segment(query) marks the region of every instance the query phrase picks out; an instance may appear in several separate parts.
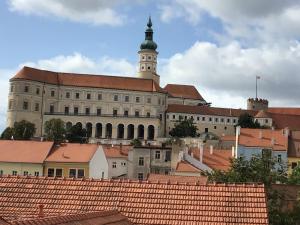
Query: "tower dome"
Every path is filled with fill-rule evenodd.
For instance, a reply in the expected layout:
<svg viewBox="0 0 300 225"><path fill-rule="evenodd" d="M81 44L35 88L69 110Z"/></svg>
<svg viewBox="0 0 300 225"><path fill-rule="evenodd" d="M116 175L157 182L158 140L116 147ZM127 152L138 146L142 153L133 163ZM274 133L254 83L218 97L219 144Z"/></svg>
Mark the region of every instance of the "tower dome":
<svg viewBox="0 0 300 225"><path fill-rule="evenodd" d="M142 50L146 49L151 50L155 50L157 49L157 45L153 40L153 36L152 23L151 18L150 16L147 24L147 28L145 32L145 40L141 43L140 48Z"/></svg>

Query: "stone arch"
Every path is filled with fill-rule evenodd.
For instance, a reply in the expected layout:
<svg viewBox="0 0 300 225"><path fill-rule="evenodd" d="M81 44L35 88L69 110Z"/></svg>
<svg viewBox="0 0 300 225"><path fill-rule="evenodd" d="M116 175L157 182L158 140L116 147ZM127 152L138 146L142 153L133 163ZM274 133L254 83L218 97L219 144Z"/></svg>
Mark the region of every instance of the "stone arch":
<svg viewBox="0 0 300 225"><path fill-rule="evenodd" d="M127 127L127 139L134 139L134 125L133 124L129 124Z"/></svg>
<svg viewBox="0 0 300 225"><path fill-rule="evenodd" d="M124 138L124 124L119 124L117 128L117 138L122 139Z"/></svg>
<svg viewBox="0 0 300 225"><path fill-rule="evenodd" d="M148 135L147 139L150 140L154 140L155 134L155 130L153 125L149 125L148 128Z"/></svg>
<svg viewBox="0 0 300 225"><path fill-rule="evenodd" d="M113 124L110 123L106 124L106 133L105 134L106 138L112 138L112 125Z"/></svg>
<svg viewBox="0 0 300 225"><path fill-rule="evenodd" d="M144 139L144 125L141 125L141 123L138 127L138 138L140 139Z"/></svg>
<svg viewBox="0 0 300 225"><path fill-rule="evenodd" d="M88 122L86 125L87 138L88 137L89 139L92 135L92 123Z"/></svg>
<svg viewBox="0 0 300 225"><path fill-rule="evenodd" d="M101 123L97 123L96 126L95 137L97 138L101 138L102 136L102 124Z"/></svg>

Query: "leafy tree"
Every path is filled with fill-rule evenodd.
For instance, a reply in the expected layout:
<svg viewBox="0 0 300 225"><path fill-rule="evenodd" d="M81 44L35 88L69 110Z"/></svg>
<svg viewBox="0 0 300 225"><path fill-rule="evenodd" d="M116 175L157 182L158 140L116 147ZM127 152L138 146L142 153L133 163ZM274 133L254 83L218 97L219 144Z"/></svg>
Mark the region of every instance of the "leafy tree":
<svg viewBox="0 0 300 225"><path fill-rule="evenodd" d="M64 141L66 131L65 128L65 123L60 119L52 119L50 120L45 122L44 128L46 139L49 140L57 142L61 142Z"/></svg>
<svg viewBox="0 0 300 225"><path fill-rule="evenodd" d="M182 138L183 137L196 137L200 135L197 132L198 128L195 125L192 118L189 119L186 119L177 121L174 127L169 133L172 137Z"/></svg>
<svg viewBox="0 0 300 225"><path fill-rule="evenodd" d="M288 178L288 182L289 184L300 185L300 167L299 165L293 169L291 174Z"/></svg>
<svg viewBox="0 0 300 225"><path fill-rule="evenodd" d="M239 116L237 127L238 126L239 126L243 128L260 128L260 124L256 121L255 122L254 117L247 113L244 113Z"/></svg>
<svg viewBox="0 0 300 225"><path fill-rule="evenodd" d="M133 139L131 142L131 145L135 146L133 147L138 147L142 146L142 144L141 140L137 139Z"/></svg>
<svg viewBox="0 0 300 225"><path fill-rule="evenodd" d="M1 139L10 140L14 134L14 129L10 127L8 127L2 132L1 137Z"/></svg>
<svg viewBox="0 0 300 225"><path fill-rule="evenodd" d="M13 135L14 139L19 140L28 140L32 138L34 134L36 129L34 124L28 121L24 120L22 120L22 121L14 123L13 131Z"/></svg>
<svg viewBox="0 0 300 225"><path fill-rule="evenodd" d="M66 138L69 142L74 143L86 143L88 139L87 137L87 133L86 129L82 128L82 125L78 123L74 125L71 128L66 131Z"/></svg>

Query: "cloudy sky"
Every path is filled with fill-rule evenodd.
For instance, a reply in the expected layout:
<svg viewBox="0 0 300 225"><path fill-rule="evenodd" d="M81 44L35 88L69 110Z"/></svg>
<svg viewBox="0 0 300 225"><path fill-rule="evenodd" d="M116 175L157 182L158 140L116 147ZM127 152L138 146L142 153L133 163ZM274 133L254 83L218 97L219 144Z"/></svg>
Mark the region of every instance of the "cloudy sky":
<svg viewBox="0 0 300 225"><path fill-rule="evenodd" d="M8 80L24 65L55 71L135 76L137 68L137 52L143 39L147 16L152 15L154 38L158 45L159 57L159 73L161 77L161 86L170 83L192 84L196 86L204 98L214 106L246 108L246 98L255 96L255 76L260 75L258 95L269 100L271 106L300 106L300 0L294 0L172 0L8 0L2 0L0 4L0 92L0 131L5 127L5 117L7 106Z"/></svg>

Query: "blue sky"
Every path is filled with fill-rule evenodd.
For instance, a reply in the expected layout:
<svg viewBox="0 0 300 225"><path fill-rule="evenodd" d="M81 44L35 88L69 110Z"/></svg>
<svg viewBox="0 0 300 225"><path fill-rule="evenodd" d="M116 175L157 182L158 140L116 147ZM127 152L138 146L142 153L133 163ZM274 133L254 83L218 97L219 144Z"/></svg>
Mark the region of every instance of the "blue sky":
<svg viewBox="0 0 300 225"><path fill-rule="evenodd" d="M259 97L270 99L270 106L288 106L299 107L300 60L300 2L295 0L244 0L225 0L221 2L217 0L124 0L75 0L71 1L47 0L0 0L0 26L1 30L0 41L0 88L2 92L0 96L0 130L5 127L5 115L7 103L8 80L18 70L25 65L62 72L80 72L100 74L128 75L135 76L139 46L144 38L145 25L150 14L153 22L154 38L158 45L159 57L158 71L161 76L161 86L170 83L194 84L206 100L213 103L213 106L244 108L248 97L253 97L255 93L255 76L259 74L262 78L259 82Z"/></svg>

